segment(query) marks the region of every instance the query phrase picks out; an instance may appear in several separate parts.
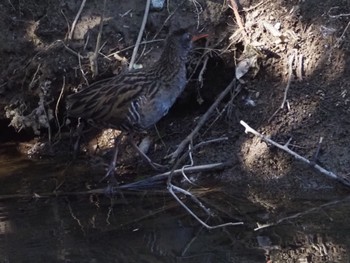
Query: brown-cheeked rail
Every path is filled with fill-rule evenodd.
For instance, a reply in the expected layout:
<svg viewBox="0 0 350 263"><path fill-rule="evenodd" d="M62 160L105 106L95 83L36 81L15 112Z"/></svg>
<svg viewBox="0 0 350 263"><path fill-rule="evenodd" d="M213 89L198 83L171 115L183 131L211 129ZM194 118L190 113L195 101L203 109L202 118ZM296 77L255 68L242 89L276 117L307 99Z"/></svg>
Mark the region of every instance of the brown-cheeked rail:
<svg viewBox="0 0 350 263"><path fill-rule="evenodd" d="M102 129L109 128L117 129L128 134L129 141L144 159L154 168L158 168L158 165L154 163L139 149L130 136L134 132L141 132L147 130L155 124L164 116L165 116L185 87L187 82L186 75L186 63L189 52L192 46L192 42L207 35L202 35L192 36L186 29L181 29L172 32L167 38L163 51L158 61L149 67L144 69L127 71L111 78L101 80L96 82L76 93L67 97L67 111L68 117L82 118L94 126ZM116 142L114 158L105 177L109 176L114 173L117 154L117 144Z"/></svg>

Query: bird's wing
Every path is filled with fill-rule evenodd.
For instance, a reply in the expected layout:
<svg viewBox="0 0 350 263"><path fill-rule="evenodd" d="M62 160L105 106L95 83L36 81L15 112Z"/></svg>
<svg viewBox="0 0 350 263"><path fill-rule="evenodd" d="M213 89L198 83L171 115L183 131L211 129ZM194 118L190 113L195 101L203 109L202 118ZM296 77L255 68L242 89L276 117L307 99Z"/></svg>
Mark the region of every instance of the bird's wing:
<svg viewBox="0 0 350 263"><path fill-rule="evenodd" d="M81 117L84 119L89 119L99 123L106 123L111 127L120 125L126 118L133 101L137 101L140 96L143 96L148 93L149 79L143 72L128 72L115 77L102 80L94 83L75 94L68 96L67 100L68 112L68 116L75 117Z"/></svg>

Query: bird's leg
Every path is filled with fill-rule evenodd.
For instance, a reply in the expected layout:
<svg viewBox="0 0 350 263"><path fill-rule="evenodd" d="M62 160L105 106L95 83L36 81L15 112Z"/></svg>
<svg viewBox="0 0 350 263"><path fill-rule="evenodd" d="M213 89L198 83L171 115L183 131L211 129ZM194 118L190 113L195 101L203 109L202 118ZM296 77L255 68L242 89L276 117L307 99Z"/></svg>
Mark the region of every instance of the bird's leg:
<svg viewBox="0 0 350 263"><path fill-rule="evenodd" d="M80 144L81 140L82 132L84 127L84 123L82 122L81 121L79 117L77 128L76 127L77 139L75 143L74 142L73 151L73 159L76 159L79 153Z"/></svg>
<svg viewBox="0 0 350 263"><path fill-rule="evenodd" d="M120 141L119 136L114 139L114 148L113 157L108 169L107 173L106 174L100 181L100 182L106 179L109 179L112 184L119 185L114 175L119 149L119 143Z"/></svg>
<svg viewBox="0 0 350 263"><path fill-rule="evenodd" d="M120 136L115 137L114 142L114 150L113 157L106 174L100 181L100 182L106 179L108 179L108 185L105 191L106 191L106 195L110 196L114 196L116 192L117 191L121 196L123 200L127 203L122 191L119 188L119 184L116 178L114 173L115 173L116 164L119 150L119 146L121 134Z"/></svg>
<svg viewBox="0 0 350 263"><path fill-rule="evenodd" d="M127 138L127 139L129 142L139 154L145 162L146 162L155 170L163 170L167 168L166 166L155 163L138 147L132 137L132 135L128 135Z"/></svg>

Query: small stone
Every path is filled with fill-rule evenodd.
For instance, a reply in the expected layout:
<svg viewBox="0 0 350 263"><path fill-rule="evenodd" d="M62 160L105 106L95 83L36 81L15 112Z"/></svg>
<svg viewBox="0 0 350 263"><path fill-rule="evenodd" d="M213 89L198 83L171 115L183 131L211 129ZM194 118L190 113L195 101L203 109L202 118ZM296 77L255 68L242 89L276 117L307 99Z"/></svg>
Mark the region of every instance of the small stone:
<svg viewBox="0 0 350 263"><path fill-rule="evenodd" d="M151 3L151 9L157 11L158 11L162 10L164 6L165 0L152 0Z"/></svg>

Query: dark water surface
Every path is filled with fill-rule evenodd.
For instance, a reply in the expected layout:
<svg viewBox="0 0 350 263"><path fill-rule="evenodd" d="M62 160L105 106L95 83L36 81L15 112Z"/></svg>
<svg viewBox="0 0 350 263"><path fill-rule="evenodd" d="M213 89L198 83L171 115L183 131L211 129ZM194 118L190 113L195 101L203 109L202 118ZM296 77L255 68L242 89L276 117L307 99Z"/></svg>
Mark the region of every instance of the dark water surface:
<svg viewBox="0 0 350 263"><path fill-rule="evenodd" d="M331 206L333 209L323 209L266 229L255 231L256 222L270 216L266 210L228 190L234 186L215 185L221 189L205 195L198 194L217 216L208 221L211 225L228 222L244 221L246 225L210 230L206 230L188 214L164 191L124 192L125 199L118 196L112 199L102 194L73 194L95 188L89 182L94 176L93 171L76 174L77 169L71 171L71 178L67 178L66 164L51 160L29 160L20 156L10 146L2 146L0 156L0 263L5 262L266 262L266 250L277 259L273 262L305 262L301 260L315 259L307 262L337 262L348 262L346 256L350 242L349 205L347 201ZM204 221L206 216L196 206L187 202ZM43 196L43 193L52 193L57 188L60 196ZM294 208L296 212L303 211L302 207ZM70 191L69 195L61 194ZM61 175L65 170L65 178Z"/></svg>

